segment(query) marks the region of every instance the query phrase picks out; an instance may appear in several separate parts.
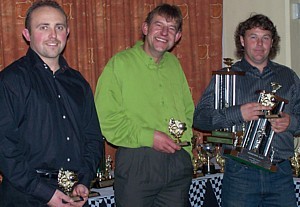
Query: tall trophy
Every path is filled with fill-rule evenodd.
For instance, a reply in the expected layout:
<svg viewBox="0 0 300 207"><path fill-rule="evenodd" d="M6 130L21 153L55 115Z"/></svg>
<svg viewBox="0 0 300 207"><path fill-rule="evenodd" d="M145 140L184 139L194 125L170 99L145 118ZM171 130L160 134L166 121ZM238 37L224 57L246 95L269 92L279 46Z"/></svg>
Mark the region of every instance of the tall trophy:
<svg viewBox="0 0 300 207"><path fill-rule="evenodd" d="M278 83L272 82L271 84L272 88L272 92L262 91L256 91L259 95L258 102L265 106L270 106L272 110L264 110L264 115L260 116L259 120L254 120L249 122L246 130L244 135L241 147L237 147L224 153L230 157L236 160L245 164L270 171L276 171L276 166L272 164L273 159L274 149L270 146L274 136L274 132L271 127L271 122L270 124L269 119L280 118L280 112L282 112L285 105L288 101L280 97L275 94L281 87Z"/></svg>
<svg viewBox="0 0 300 207"><path fill-rule="evenodd" d="M172 117L169 121L169 126L168 128L170 133L175 139L175 143L183 147L185 146L189 146L190 144L190 142L184 141L183 143L180 138L181 138L184 132L187 128L185 123L178 120L176 120L173 118Z"/></svg>
<svg viewBox="0 0 300 207"><path fill-rule="evenodd" d="M232 71L233 59L229 58L224 58L224 63L226 66L226 70L213 71L212 74L215 75L215 90L214 109L221 109L236 105L236 77L245 75L245 72L237 71ZM206 137L207 142L221 144L237 145L241 141L242 137L242 132L237 131L236 126L231 126L233 127L222 129L212 131L211 136Z"/></svg>

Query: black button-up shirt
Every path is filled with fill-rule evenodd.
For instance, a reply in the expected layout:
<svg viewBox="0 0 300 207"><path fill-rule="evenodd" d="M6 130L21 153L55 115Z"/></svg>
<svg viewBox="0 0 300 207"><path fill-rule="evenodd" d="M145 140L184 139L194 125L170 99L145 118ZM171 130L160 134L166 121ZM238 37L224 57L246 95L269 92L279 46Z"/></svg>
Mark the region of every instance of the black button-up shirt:
<svg viewBox="0 0 300 207"><path fill-rule="evenodd" d="M96 172L96 168L100 160L103 148L103 141L94 104L93 93L88 83L79 72L69 67L62 55L59 60L60 68L54 74L32 49L29 49L26 55L13 63L0 73L0 167L6 179L13 185L20 190L49 202L56 188L49 186L42 181L36 173L36 169L41 169L58 170L61 168L78 172L79 176L79 182L88 187Z"/></svg>

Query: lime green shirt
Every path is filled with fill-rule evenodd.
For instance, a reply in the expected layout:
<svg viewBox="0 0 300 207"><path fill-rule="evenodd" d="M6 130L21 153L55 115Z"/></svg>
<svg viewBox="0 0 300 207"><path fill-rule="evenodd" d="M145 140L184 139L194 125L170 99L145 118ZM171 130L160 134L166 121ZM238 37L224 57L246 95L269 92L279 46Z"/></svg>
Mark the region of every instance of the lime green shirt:
<svg viewBox="0 0 300 207"><path fill-rule="evenodd" d="M194 109L194 105L187 81L178 59L172 54L168 52L165 53L159 64L155 63L153 59L145 53L142 47L143 42L138 41L135 46L131 48L118 53L110 59L99 78L96 88L95 97L95 101L102 132L108 141L114 145L131 148L148 147L153 147L154 131L156 130L164 132L170 135L168 128L170 117L186 123L187 129L181 138L182 141L191 141L192 133L192 120ZM184 147L191 155L191 147Z"/></svg>

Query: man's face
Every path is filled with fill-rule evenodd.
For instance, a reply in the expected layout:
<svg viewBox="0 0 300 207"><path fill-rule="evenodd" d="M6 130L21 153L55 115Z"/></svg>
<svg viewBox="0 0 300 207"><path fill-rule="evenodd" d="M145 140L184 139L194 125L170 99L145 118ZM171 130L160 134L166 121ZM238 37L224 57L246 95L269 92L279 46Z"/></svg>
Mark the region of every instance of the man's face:
<svg viewBox="0 0 300 207"><path fill-rule="evenodd" d="M253 28L251 29L246 31L245 36L246 37L240 37L241 42L244 47L245 51L245 58L251 65L255 66L261 70L262 73L263 68L267 65L269 53L272 46L272 41L273 43L271 32L267 30L265 30L258 28Z"/></svg>
<svg viewBox="0 0 300 207"><path fill-rule="evenodd" d="M41 58L46 63L50 61L57 60L59 56L63 50L66 44L67 38L69 31L65 17L60 11L54 8L44 6L46 7L41 7L37 9L32 12L31 17L30 32L26 29L24 29L23 34L27 41L30 41L30 46Z"/></svg>
<svg viewBox="0 0 300 207"><path fill-rule="evenodd" d="M163 54L167 51L171 49L174 45L180 38L182 33L177 31L177 25L175 21L176 20L172 20L166 21L168 20L164 17L159 15L155 15L152 20L152 21L149 25L145 22L142 26L142 30L145 37L144 49L147 54L154 58L155 61L159 61Z"/></svg>

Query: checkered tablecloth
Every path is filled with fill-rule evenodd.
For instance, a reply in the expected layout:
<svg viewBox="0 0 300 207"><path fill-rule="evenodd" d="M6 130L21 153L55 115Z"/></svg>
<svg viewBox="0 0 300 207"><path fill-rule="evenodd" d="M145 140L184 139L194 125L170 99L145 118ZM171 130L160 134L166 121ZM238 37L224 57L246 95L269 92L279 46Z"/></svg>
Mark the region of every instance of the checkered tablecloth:
<svg viewBox="0 0 300 207"><path fill-rule="evenodd" d="M203 177L196 178L192 180L192 183L189 190L191 206L194 207L201 207L203 204L206 192L207 181L208 183L209 181L211 185L215 196L220 207L221 205L221 200L222 184L223 174L219 173L221 174L214 174ZM108 188L98 189L95 190L101 194L101 196L93 198L90 198L88 202L90 207L115 207L115 203L113 191L112 187ZM300 207L300 178L294 178L295 191L297 199L297 206ZM96 189L91 189L94 190Z"/></svg>
<svg viewBox="0 0 300 207"><path fill-rule="evenodd" d="M195 207L198 206L202 206L204 201L205 197L207 182L210 182L214 192L214 194L218 202L219 206L221 206L221 190L223 174L215 174L211 175L208 175L204 177L200 177L192 180L192 184L191 184L189 193L190 197L191 206Z"/></svg>

